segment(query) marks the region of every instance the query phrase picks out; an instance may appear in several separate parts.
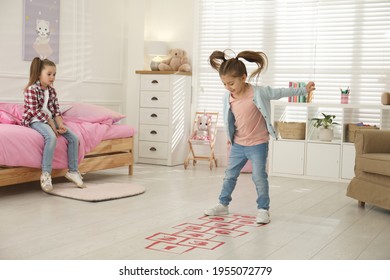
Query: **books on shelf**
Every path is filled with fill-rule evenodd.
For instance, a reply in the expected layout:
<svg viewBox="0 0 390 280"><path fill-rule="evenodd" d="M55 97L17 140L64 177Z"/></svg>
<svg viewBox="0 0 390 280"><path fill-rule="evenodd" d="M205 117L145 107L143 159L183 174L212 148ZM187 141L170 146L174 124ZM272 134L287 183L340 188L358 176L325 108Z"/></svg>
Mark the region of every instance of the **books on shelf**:
<svg viewBox="0 0 390 280"><path fill-rule="evenodd" d="M288 97L288 102L299 103L310 103L312 99L312 92L311 92L306 95ZM289 84L289 88L294 88L305 87L307 83L303 82L294 82L290 81Z"/></svg>

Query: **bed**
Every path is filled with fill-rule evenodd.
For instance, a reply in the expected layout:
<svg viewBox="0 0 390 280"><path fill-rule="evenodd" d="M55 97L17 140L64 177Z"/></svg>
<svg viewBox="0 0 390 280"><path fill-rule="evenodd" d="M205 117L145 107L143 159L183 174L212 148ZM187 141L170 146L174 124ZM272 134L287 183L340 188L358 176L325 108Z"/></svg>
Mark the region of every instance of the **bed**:
<svg viewBox="0 0 390 280"><path fill-rule="evenodd" d="M136 130L130 126L117 123L126 116L101 106L81 103L71 103L61 107L65 124L79 136L79 169L81 173L113 168L127 166L129 175L133 175L133 136ZM41 157L43 149L43 137L33 129L21 126L20 123L23 112L23 104L0 103L0 187L39 180L41 173ZM59 137L54 156L52 178L64 176L67 170L67 143L63 137Z"/></svg>

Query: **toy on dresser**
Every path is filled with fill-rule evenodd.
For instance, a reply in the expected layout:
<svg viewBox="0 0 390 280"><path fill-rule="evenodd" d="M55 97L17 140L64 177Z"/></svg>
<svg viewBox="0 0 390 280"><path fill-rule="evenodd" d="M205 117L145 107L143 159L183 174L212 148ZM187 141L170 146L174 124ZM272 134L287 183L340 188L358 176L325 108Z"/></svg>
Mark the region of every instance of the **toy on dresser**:
<svg viewBox="0 0 390 280"><path fill-rule="evenodd" d="M163 60L159 65L158 68L161 71L173 71L186 72L190 72L191 69L187 55L185 50L179 49L171 49L169 52L168 58Z"/></svg>
<svg viewBox="0 0 390 280"><path fill-rule="evenodd" d="M202 114L204 115L198 116L196 129L195 129L191 138L191 139L196 140L211 140L211 135L210 131L211 127L211 115L206 114Z"/></svg>

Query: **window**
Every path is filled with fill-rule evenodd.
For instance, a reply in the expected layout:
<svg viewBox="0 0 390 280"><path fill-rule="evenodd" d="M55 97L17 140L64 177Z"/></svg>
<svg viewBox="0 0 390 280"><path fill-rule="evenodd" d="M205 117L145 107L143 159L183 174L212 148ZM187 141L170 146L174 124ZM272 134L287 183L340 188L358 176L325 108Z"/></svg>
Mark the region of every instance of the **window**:
<svg viewBox="0 0 390 280"><path fill-rule="evenodd" d="M313 102L326 103L340 103L340 88L351 88L350 103L361 104L380 104L381 93L390 89L390 0L356 0L301 0L274 1L258 0L199 0L199 31L195 90L197 98L196 103L196 110L218 111L222 114L221 97L225 90L216 71L211 68L208 62L209 55L215 50L232 49L237 53L243 50L258 50L267 53L269 64L267 71L261 74L258 83L275 87L288 87L289 81L315 81L317 89L314 94ZM247 63L248 71L254 70L253 65Z"/></svg>

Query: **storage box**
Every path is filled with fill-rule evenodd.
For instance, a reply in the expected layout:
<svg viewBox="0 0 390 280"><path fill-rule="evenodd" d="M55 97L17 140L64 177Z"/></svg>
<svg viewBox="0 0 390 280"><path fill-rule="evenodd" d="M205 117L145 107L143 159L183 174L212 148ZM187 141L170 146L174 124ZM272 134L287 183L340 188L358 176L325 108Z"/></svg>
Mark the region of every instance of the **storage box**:
<svg viewBox="0 0 390 280"><path fill-rule="evenodd" d="M351 124L347 124L346 131L346 142L349 142L354 143L356 131L363 129L379 129L378 127L369 125L363 125Z"/></svg>
<svg viewBox="0 0 390 280"><path fill-rule="evenodd" d="M280 135L283 139L287 139L304 140L305 138L306 127L306 123L302 122L276 122L277 130L279 131Z"/></svg>

